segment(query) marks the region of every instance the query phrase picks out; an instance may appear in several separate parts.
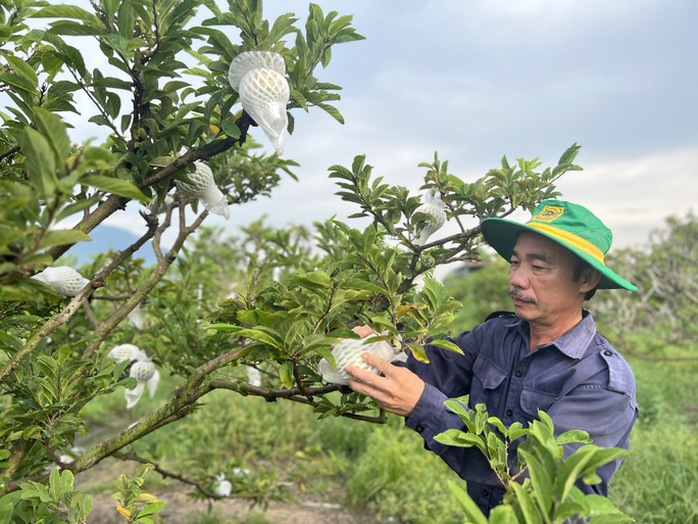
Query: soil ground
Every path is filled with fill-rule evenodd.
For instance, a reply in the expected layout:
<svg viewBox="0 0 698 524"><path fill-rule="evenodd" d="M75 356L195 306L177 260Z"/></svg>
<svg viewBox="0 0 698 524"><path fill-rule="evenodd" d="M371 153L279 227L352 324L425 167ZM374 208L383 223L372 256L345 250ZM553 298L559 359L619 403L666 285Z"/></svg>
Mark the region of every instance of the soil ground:
<svg viewBox="0 0 698 524"><path fill-rule="evenodd" d="M197 522L197 517L207 524L217 522L221 524L242 524L248 522L270 524L380 524L382 521L371 515L351 512L327 496L327 500L318 500L317 495L312 499L296 494L297 502L270 502L267 508L251 507L249 501L232 498L222 500L204 501L190 497L190 486L175 484L153 489L152 493L168 503L160 513L164 524L188 524ZM76 488L86 490L93 498L93 509L88 520L88 524L123 524L124 518L115 510L116 500L110 496L115 490L114 481L123 470L123 462L106 460L76 477Z"/></svg>

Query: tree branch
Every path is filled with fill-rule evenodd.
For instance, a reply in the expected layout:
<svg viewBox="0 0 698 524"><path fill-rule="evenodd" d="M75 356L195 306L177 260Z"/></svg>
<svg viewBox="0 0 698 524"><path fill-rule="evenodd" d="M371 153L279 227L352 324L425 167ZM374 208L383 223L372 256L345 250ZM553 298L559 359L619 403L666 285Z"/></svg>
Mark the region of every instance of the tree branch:
<svg viewBox="0 0 698 524"><path fill-rule="evenodd" d="M137 186L141 189L152 185L171 176L176 172L197 160L205 160L229 150L237 144L242 145L246 140L248 128L255 123L244 110L241 117L235 123L241 131L240 138L229 137L215 141L198 150L191 150L175 160L169 165L143 180ZM131 199L112 194L93 211L85 216L73 229L88 233L119 209L123 209ZM50 247L46 252L55 260L67 251L73 244Z"/></svg>
<svg viewBox="0 0 698 524"><path fill-rule="evenodd" d="M278 399L284 399L316 407L321 407L319 403L313 400L313 397L323 395L331 392L340 390L340 386L331 384L318 387L304 388L295 387L291 388L265 388L238 381L232 381L217 379L213 379L208 382L211 389L226 389L234 391L246 396L250 395L264 398L268 401L275 401ZM340 416L357 420L374 423L385 423L387 419L383 412L377 417L362 415L354 413L341 413Z"/></svg>
<svg viewBox="0 0 698 524"><path fill-rule="evenodd" d="M115 452L112 456L121 460L128 461L134 461L143 464L151 464L154 470L165 478L170 478L194 487L201 493L208 498L214 499L231 498L234 496L233 495L226 497L218 495L210 491L202 484L176 473L171 472L161 467L157 462L143 458L132 452L125 453L121 452Z"/></svg>

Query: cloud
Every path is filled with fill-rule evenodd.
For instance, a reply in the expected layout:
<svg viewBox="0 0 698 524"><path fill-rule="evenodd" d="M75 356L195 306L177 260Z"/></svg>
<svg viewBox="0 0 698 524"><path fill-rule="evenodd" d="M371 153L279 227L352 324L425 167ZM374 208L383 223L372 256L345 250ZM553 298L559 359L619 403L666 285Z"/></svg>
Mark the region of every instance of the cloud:
<svg viewBox="0 0 698 524"><path fill-rule="evenodd" d="M583 146L577 162L586 169L563 178L560 184L564 197L589 206L610 225L616 236L615 245L642 244L651 230L662 225L665 217L688 210L696 199L697 131L698 99L693 91L698 79L698 63L693 55L698 45L698 34L692 27L698 13L698 3L675 0L660 3L613 0L504 0L379 2L368 0L340 3L321 0L322 9L354 14L354 25L368 40L336 46L330 67L316 71L318 79L343 85L342 100L336 104L347 120L341 126L321 110L295 111L296 132L286 140L286 156L300 162L298 183L285 176L271 199L264 198L235 210L226 227L234 230L265 214L272 225L307 224L337 214L341 219L356 210L334 194L338 187L327 176L331 164L350 166L355 155L365 154L376 175L416 191L425 172L416 165L431 161L436 150L451 172L470 182L498 164L504 154L510 160L539 157L545 166L555 164L561 153L575 141ZM308 1L266 2L265 11L270 18L294 10L303 23L308 11ZM126 227L140 218L130 209L111 219ZM259 129L251 132L271 152Z"/></svg>
<svg viewBox="0 0 698 524"><path fill-rule="evenodd" d="M652 153L621 160L600 161L587 164L584 171L562 180L559 186L565 197L587 206L600 216L614 232L614 247L639 247L647 242L650 232L663 227L667 217L674 215L685 216L690 209L696 209L695 203L698 192L695 167L698 163L698 143L692 147L659 153Z"/></svg>

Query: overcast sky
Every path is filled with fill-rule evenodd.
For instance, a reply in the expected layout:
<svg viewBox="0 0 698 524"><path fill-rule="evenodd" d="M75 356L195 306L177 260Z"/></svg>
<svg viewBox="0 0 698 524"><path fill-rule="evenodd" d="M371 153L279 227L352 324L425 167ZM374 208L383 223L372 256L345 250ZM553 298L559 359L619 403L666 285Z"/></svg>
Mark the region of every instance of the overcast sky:
<svg viewBox="0 0 698 524"><path fill-rule="evenodd" d="M449 172L471 182L499 163L504 154L510 160L539 157L545 166L554 165L565 149L575 142L583 146L577 160L585 171L569 174L558 184L564 198L580 203L597 213L615 232L614 246L641 246L668 215L685 215L698 198L698 58L698 3L693 0L386 0L316 1L324 9L354 15L354 26L367 40L335 46L329 69L316 71L319 79L343 85L342 100L336 104L347 122L342 126L321 110L295 110L296 130L286 141L284 156L300 162L298 183L286 177L271 198L233 209L229 222L214 216L210 223L226 224L232 231L265 214L272 225L309 224L337 214L341 219L355 210L335 196L336 186L327 177L328 167L337 163L349 166L354 156L361 153L385 181L418 190L425 171L416 165L432 160L435 151L449 163ZM270 19L290 10L304 21L309 3L293 0L265 0L265 16ZM132 213L113 218L112 225L128 226ZM251 133L271 151L268 141L259 128Z"/></svg>

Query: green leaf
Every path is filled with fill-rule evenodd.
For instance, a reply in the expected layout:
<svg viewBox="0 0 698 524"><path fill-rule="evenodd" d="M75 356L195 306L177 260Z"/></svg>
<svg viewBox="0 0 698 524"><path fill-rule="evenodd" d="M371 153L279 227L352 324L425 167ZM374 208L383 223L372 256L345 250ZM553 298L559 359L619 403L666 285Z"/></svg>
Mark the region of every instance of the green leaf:
<svg viewBox="0 0 698 524"><path fill-rule="evenodd" d="M388 296L389 294L386 290L378 285L368 281L364 280L360 280L351 280L346 283L346 286L352 288L375 293Z"/></svg>
<svg viewBox="0 0 698 524"><path fill-rule="evenodd" d="M547 471L544 463L539 460L532 454L520 448L518 451L524 460L528 468L531 481L533 485L533 496L540 511L543 515L548 515L553 503L552 484L551 474Z"/></svg>
<svg viewBox="0 0 698 524"><path fill-rule="evenodd" d="M240 139L241 131L238 126L234 123L228 120L221 120L221 126L222 130L229 136L233 138Z"/></svg>
<svg viewBox="0 0 698 524"><path fill-rule="evenodd" d="M15 56L5 55L5 57L12 69L18 79L21 79L22 85L26 89L31 89L38 90L38 78L35 71L28 62Z"/></svg>
<svg viewBox="0 0 698 524"><path fill-rule="evenodd" d="M130 39L121 35L117 33L108 33L105 38L105 41L109 43L113 48L116 51L121 55L125 57L130 59L133 55L132 51L130 48Z"/></svg>
<svg viewBox="0 0 698 524"><path fill-rule="evenodd" d="M450 341L443 339L433 339L429 341L429 345L431 345L445 349L459 354L463 355L463 352L458 345Z"/></svg>
<svg viewBox="0 0 698 524"><path fill-rule="evenodd" d="M86 175L80 179L80 182L100 190L115 194L124 197L131 199L135 199L143 203L149 202L150 198L143 193L135 184L124 180L100 175Z"/></svg>
<svg viewBox="0 0 698 524"><path fill-rule="evenodd" d="M551 418L548 414L541 410L538 410L538 416L543 425L550 433L551 434L553 434L554 430L554 424Z"/></svg>
<svg viewBox="0 0 698 524"><path fill-rule="evenodd" d="M61 488L63 493L69 493L74 491L74 474L70 470L66 470L61 473Z"/></svg>
<svg viewBox="0 0 698 524"><path fill-rule="evenodd" d="M297 275L293 277L293 282L301 287L312 290L323 290L329 287L331 283L331 280L328 274L320 271L309 273L302 275Z"/></svg>
<svg viewBox="0 0 698 524"><path fill-rule="evenodd" d="M81 199L75 202L64 207L56 216L56 222L59 222L64 219L68 217L92 206L99 202L99 195L94 195L88 198Z"/></svg>
<svg viewBox="0 0 698 524"><path fill-rule="evenodd" d="M138 518L147 517L145 516L155 515L159 513L163 509L167 502L164 501L159 501L147 505L143 509L138 512Z"/></svg>
<svg viewBox="0 0 698 524"><path fill-rule="evenodd" d="M99 25L100 21L95 15L79 7L70 5L60 4L62 5L54 5L42 8L32 15L35 18L53 18L62 19L69 18L81 20L85 22L89 22L95 25Z"/></svg>
<svg viewBox="0 0 698 524"><path fill-rule="evenodd" d="M466 491L449 479L448 484L449 489L456 499L463 507L467 518L474 524L488 524L488 519L482 512Z"/></svg>
<svg viewBox="0 0 698 524"><path fill-rule="evenodd" d="M35 298L33 294L20 290L13 286L8 286L0 285L0 294L3 298L3 300L12 301L29 301ZM0 342L4 342L3 339L6 335L5 333L0 333Z"/></svg>
<svg viewBox="0 0 698 524"><path fill-rule="evenodd" d="M236 325L231 324L219 323L207 325L207 329L212 329L217 331L226 332L238 332L244 328Z"/></svg>
<svg viewBox="0 0 698 524"><path fill-rule="evenodd" d="M524 523L529 524L536 524L540 522L541 518L540 514L536 508L535 503L531 495L524 486L516 482L512 482L509 486L516 496L516 501L524 518Z"/></svg>
<svg viewBox="0 0 698 524"><path fill-rule="evenodd" d="M470 433L455 429L449 429L433 437L435 438L433 439L442 444L457 447L468 448L475 447L484 452L486 451L486 447L481 437Z"/></svg>
<svg viewBox="0 0 698 524"><path fill-rule="evenodd" d="M277 349L283 350L282 338L275 331L268 329L264 330L260 329L243 329L238 331L238 336L249 338L256 342L268 345Z"/></svg>
<svg viewBox="0 0 698 524"><path fill-rule="evenodd" d="M570 430L563 433L557 437L557 443L563 445L573 443L578 443L587 444L593 441L589 438L588 432L581 430Z"/></svg>
<svg viewBox="0 0 698 524"><path fill-rule="evenodd" d="M326 347L316 348L316 353L317 353L322 357L326 359L332 366L336 368L336 362L334 356L334 355L331 349Z"/></svg>
<svg viewBox="0 0 698 524"><path fill-rule="evenodd" d="M503 435L508 436L508 430L504 424L499 418L492 416L487 419L487 423L492 425L498 429L501 433Z"/></svg>
<svg viewBox="0 0 698 524"><path fill-rule="evenodd" d="M20 496L20 492L16 492L0 497L0 524L11 524L14 511L14 506Z"/></svg>
<svg viewBox="0 0 698 524"><path fill-rule="evenodd" d="M290 388L293 384L293 363L290 361L284 361L281 365L279 369L279 376L283 386L286 388Z"/></svg>
<svg viewBox="0 0 698 524"><path fill-rule="evenodd" d="M57 35L52 35L49 31L45 35L45 39L55 46L60 55L61 59L65 60L66 64L77 70L78 73L84 76L88 74L85 67L84 58L78 49L67 44Z"/></svg>
<svg viewBox="0 0 698 524"><path fill-rule="evenodd" d="M122 37L127 38L132 34L136 19L136 14L131 2L125 1L127 2L121 2L118 11L118 22L119 20L118 31Z"/></svg>
<svg viewBox="0 0 698 524"><path fill-rule="evenodd" d="M513 507L506 505L498 505L492 509L489 519L489 524L521 524L517 518ZM531 524L537 524L541 521L531 521ZM527 524L530 521L526 521Z"/></svg>
<svg viewBox="0 0 698 524"><path fill-rule="evenodd" d="M469 419L471 410L467 406L467 400L463 399L450 399L444 402L447 409L456 414L462 419Z"/></svg>
<svg viewBox="0 0 698 524"><path fill-rule="evenodd" d="M71 245L78 242L85 241L91 241L91 237L87 234L81 231L73 229L68 230L54 230L47 233L40 244L40 248L44 248L56 245Z"/></svg>
<svg viewBox="0 0 698 524"><path fill-rule="evenodd" d="M59 468L54 466L51 470L49 477L49 491L54 501L59 501L61 494L61 488Z"/></svg>
<svg viewBox="0 0 698 524"><path fill-rule="evenodd" d="M515 422L508 428L508 437L512 442L525 435L529 434L529 429L524 427L520 422Z"/></svg>
<svg viewBox="0 0 698 524"><path fill-rule="evenodd" d="M584 496L584 501L587 507L587 516L591 517L590 522L594 524L622 524L635 522L635 520L618 509L611 500L604 496L592 494Z"/></svg>
<svg viewBox="0 0 698 524"><path fill-rule="evenodd" d="M320 101L317 106L321 108L331 116L338 122L343 125L345 122L343 115L333 106Z"/></svg>
<svg viewBox="0 0 698 524"><path fill-rule="evenodd" d="M57 35L70 36L102 36L106 34L103 28L82 23L66 20L55 22L51 25L50 33Z"/></svg>
<svg viewBox="0 0 698 524"><path fill-rule="evenodd" d="M53 194L56 188L57 181L56 172L56 160L52 153L50 144L42 134L30 127L26 127L24 130L23 153L25 154L25 168L29 179L38 192L41 197L47 198Z"/></svg>

